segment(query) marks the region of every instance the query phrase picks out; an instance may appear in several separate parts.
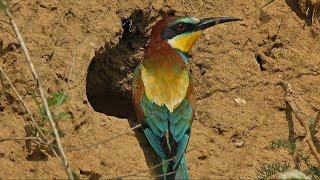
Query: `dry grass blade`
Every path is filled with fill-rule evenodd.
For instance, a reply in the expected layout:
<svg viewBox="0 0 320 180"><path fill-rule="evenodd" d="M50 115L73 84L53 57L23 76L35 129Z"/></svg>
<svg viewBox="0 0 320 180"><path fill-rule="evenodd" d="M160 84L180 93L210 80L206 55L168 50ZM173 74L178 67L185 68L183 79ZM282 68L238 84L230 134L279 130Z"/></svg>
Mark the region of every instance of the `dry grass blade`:
<svg viewBox="0 0 320 180"><path fill-rule="evenodd" d="M260 9L262 9L266 7L275 1L276 0L269 0L267 3L260 7Z"/></svg>
<svg viewBox="0 0 320 180"><path fill-rule="evenodd" d="M72 63L71 61L71 63L69 72L67 82L67 88L70 88L70 84L71 78L73 71L73 69L75 61L77 55L78 47L79 49L79 44L78 44L75 49L73 53Z"/></svg>
<svg viewBox="0 0 320 180"><path fill-rule="evenodd" d="M104 178L109 180L114 179L121 179L131 177L141 177L143 176L138 176L138 174L146 173L147 172L151 170L153 170L161 166L165 163L173 161L176 157L177 156L175 156L171 158L158 164L151 167L147 169L143 170L128 174L120 176L113 177L109 178ZM197 148L193 148L189 150L184 154L186 154L196 149ZM163 175L163 174L161 175L157 175L160 177L164 176ZM176 173L174 172L169 172L172 173ZM168 175L169 175L169 173L165 174ZM156 175L155 177L157 177Z"/></svg>
<svg viewBox="0 0 320 180"><path fill-rule="evenodd" d="M287 102L291 109L294 113L296 117L299 121L300 123L304 128L306 132L306 135L305 140L309 145L311 150L319 164L320 166L320 156L312 139L311 133L309 127L305 121L304 117L300 111L296 104L292 98L288 97L287 99L286 97L286 102Z"/></svg>
<svg viewBox="0 0 320 180"><path fill-rule="evenodd" d="M165 173L167 174L162 174L154 176L152 176L148 175L150 176L145 175L147 176L139 175L133 176L136 178L142 178L140 177L147 178L159 178L170 175L177 173L177 171L172 171L174 172Z"/></svg>
<svg viewBox="0 0 320 180"><path fill-rule="evenodd" d="M12 83L10 79L6 74L2 68L1 66L0 69L0 70L2 74L3 75L18 98L22 103L30 118L33 125L37 130L42 138L45 139L46 139L42 131L38 125L37 124L33 116L33 115L25 102L15 87Z"/></svg>
<svg viewBox="0 0 320 180"><path fill-rule="evenodd" d="M316 127L320 120L320 111L319 111L315 119L314 126Z"/></svg>
<svg viewBox="0 0 320 180"><path fill-rule="evenodd" d="M52 150L56 157L58 157L60 162L63 164L63 163L59 157L56 151L53 146L54 146L47 142L47 140L44 134L40 128L37 124L29 108L15 87L12 83L10 79L1 67L0 66L0 70L2 74L8 82L10 86L13 90L20 101L21 101L29 116L33 125L37 130L42 138L34 137L34 139L32 139L30 136L30 140L37 140L39 142L44 145L46 145L50 146Z"/></svg>
<svg viewBox="0 0 320 180"><path fill-rule="evenodd" d="M320 165L320 156L313 141L309 126L308 125L302 112L301 112L294 99L293 91L291 86L288 82L284 81L283 81L279 84L283 84L282 85L286 91L285 99L286 103L290 108L290 110L294 113L296 117L299 121L301 125L305 130L306 134L305 140L308 144L310 148L311 151ZM317 117L318 119L318 116Z"/></svg>
<svg viewBox="0 0 320 180"><path fill-rule="evenodd" d="M43 90L41 82L35 69L30 57L29 52L21 35L19 30L5 0L1 0L1 1L4 5L5 11L10 20L10 22L20 44L22 49L22 51L25 56L31 72L36 82L38 90L39 90L42 102L44 104L45 110L53 130L56 142L57 143L64 166L69 178L73 180L73 175L66 156L63 149L60 139L59 133L57 129L56 125L52 117L52 115L50 109L49 109L47 100L45 94L44 90Z"/></svg>
<svg viewBox="0 0 320 180"><path fill-rule="evenodd" d="M82 147L78 148L69 148L68 147L67 152L77 151L93 148L108 142L121 136L126 134L128 132L132 130L134 130L141 127L141 124L139 124L131 128L129 128L125 130L120 133L106 139L96 143Z"/></svg>
<svg viewBox="0 0 320 180"><path fill-rule="evenodd" d="M253 14L259 12L260 12L265 8L270 5L274 2L276 1L274 0L270 0L268 1L264 4L261 6L260 7L255 0L254 3L255 1L255 6L254 10L253 10L248 14Z"/></svg>
<svg viewBox="0 0 320 180"><path fill-rule="evenodd" d="M0 138L0 142L13 141L30 140L37 140L40 138L36 137L25 137L19 138L13 137L11 138Z"/></svg>

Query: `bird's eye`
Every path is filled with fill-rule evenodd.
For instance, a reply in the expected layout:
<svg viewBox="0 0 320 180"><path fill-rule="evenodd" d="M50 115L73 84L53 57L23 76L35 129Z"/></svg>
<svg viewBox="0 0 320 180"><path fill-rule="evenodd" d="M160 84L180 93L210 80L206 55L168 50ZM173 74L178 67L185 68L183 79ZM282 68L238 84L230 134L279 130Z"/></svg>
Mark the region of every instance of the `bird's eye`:
<svg viewBox="0 0 320 180"><path fill-rule="evenodd" d="M186 25L181 23L180 23L178 24L177 24L175 28L177 32L181 32L185 30L186 29Z"/></svg>

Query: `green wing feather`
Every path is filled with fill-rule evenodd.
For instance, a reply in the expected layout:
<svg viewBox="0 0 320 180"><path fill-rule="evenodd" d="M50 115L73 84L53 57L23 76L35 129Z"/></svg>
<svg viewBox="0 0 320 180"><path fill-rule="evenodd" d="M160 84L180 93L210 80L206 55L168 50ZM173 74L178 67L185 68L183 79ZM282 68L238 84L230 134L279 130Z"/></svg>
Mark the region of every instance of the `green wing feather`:
<svg viewBox="0 0 320 180"><path fill-rule="evenodd" d="M135 72L135 76L133 90L133 99L138 118L138 119L142 124L144 133L153 148L163 162L175 156L175 160L168 163L164 163L162 169L162 173L166 173L174 171L178 171L174 177L179 178L188 179L188 173L184 154L189 141L193 112L192 102L190 102L186 97L173 112L170 112L166 106L160 106L154 103L152 100L148 99L144 92L144 88L140 78L141 73L138 68ZM166 136L169 135L169 138Z"/></svg>
<svg viewBox="0 0 320 180"><path fill-rule="evenodd" d="M189 141L189 136L191 127L192 109L191 104L185 99L176 110L172 113L164 106L159 106L152 102L148 100L146 96L144 96L140 104L145 114L146 123L145 127L144 132L149 142L161 159L163 161L164 161L175 156L177 158L173 162L169 163L169 167L171 167L171 171L175 171L178 170L182 160ZM167 132L170 132L170 135L173 140L171 141L165 137ZM163 169L163 172L167 172L167 167ZM167 141L166 143L162 143L163 140ZM183 162L186 167L184 160Z"/></svg>

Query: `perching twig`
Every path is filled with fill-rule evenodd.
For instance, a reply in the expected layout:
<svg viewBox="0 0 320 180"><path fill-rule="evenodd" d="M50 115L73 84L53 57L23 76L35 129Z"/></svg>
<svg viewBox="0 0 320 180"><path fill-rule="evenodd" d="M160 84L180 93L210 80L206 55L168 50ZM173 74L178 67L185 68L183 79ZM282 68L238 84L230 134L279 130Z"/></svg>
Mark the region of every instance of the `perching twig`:
<svg viewBox="0 0 320 180"><path fill-rule="evenodd" d="M32 123L39 133L40 135L43 139L37 138L39 137L34 137L33 141L34 140L36 140L41 143L41 144L50 146L52 150L55 155L59 160L62 164L63 164L62 160L59 157L54 147L56 145L53 145L47 142L47 140L44 134L40 128L37 124L29 108L15 87L12 83L10 79L1 67L0 66L0 70L3 75L8 82L11 87L20 101L21 101L31 120ZM31 136L30 139L31 141Z"/></svg>
<svg viewBox="0 0 320 180"><path fill-rule="evenodd" d="M260 9L263 9L264 8L275 1L276 0L269 0L267 3L260 7Z"/></svg>
<svg viewBox="0 0 320 180"><path fill-rule="evenodd" d="M304 128L306 132L306 136L304 141L306 141L309 145L312 152L317 160L320 166L320 155L319 155L315 146L312 139L311 133L309 127L305 121L304 117L298 108L292 97L287 97L286 100L291 109L294 113L297 119L298 119L300 123Z"/></svg>
<svg viewBox="0 0 320 180"><path fill-rule="evenodd" d="M50 110L48 106L48 102L46 98L45 93L42 87L42 84L40 80L32 62L27 48L18 28L8 7L5 0L1 0L5 7L5 11L10 20L10 22L20 44L22 49L22 51L25 56L31 72L36 82L38 90L39 90L42 102L43 102L45 109L45 111L52 127L57 145L60 152L61 157L63 161L64 166L69 178L69 179L73 180L74 178L66 156L63 149L60 139L58 130L54 121Z"/></svg>
<svg viewBox="0 0 320 180"><path fill-rule="evenodd" d="M260 12L265 8L274 2L276 0L268 0L266 3L259 7L257 7L249 13L249 15L252 14L259 12ZM254 1L255 5L256 6L260 6L256 4L258 3L255 1Z"/></svg>
<svg viewBox="0 0 320 180"><path fill-rule="evenodd" d="M10 141L14 141L27 140L38 140L41 138L37 137L23 137L21 138L0 138L0 142Z"/></svg>
<svg viewBox="0 0 320 180"><path fill-rule="evenodd" d="M12 83L10 79L6 74L2 68L1 66L0 69L0 70L3 75L8 82L11 87L15 93L18 98L22 103L30 118L33 125L37 130L42 138L45 139L46 139L45 136L40 128L37 124L34 118L32 113L23 99L15 87Z"/></svg>
<svg viewBox="0 0 320 180"><path fill-rule="evenodd" d="M304 142L306 141L319 164L320 166L320 157L319 153L318 153L313 141L311 132L310 131L309 127L306 122L304 115L302 114L295 101L293 95L293 91L290 84L288 82L284 81L280 82L286 91L285 99L286 103L290 108L290 110L294 113L296 117L299 121L301 125L305 130L306 132L306 136L304 140Z"/></svg>
<svg viewBox="0 0 320 180"><path fill-rule="evenodd" d="M320 120L320 111L319 111L315 119L314 123L314 127L316 127Z"/></svg>
<svg viewBox="0 0 320 180"><path fill-rule="evenodd" d="M110 178L105 178L109 180L114 179L121 179L131 177L137 177L139 173L140 174L145 173L151 170L153 170L161 166L165 163L171 162L171 161L175 160L176 156L175 156L171 158L158 164L151 167L147 169L143 170L128 174L120 176L118 176ZM196 149L197 148L193 148L191 149L186 151L185 154L186 154ZM159 175L159 177L162 177L162 175ZM168 174L170 173L166 174L166 175L170 175ZM175 173L174 171L173 173ZM139 177L141 177L140 175Z"/></svg>
<svg viewBox="0 0 320 180"><path fill-rule="evenodd" d="M73 53L73 57L71 63L68 77L66 78L68 78L67 81L67 88L70 88L71 75L72 75L74 65L77 54L78 49L80 44L78 44L75 49Z"/></svg>
<svg viewBox="0 0 320 180"><path fill-rule="evenodd" d="M146 175L145 176L143 175L136 175L133 177L140 178L138 177L142 178L140 177L149 178L159 178L170 175L177 173L177 171L171 171L173 172L169 172L165 174L162 174L154 176L148 175L150 176Z"/></svg>
<svg viewBox="0 0 320 180"><path fill-rule="evenodd" d="M91 145L83 146L85 147L73 148L69 148L68 147L67 152L77 151L93 148L110 141L119 137L127 133L128 131L133 130L134 130L141 127L141 124L139 124L131 128L129 128L125 130L120 133L110 137L104 140L98 142Z"/></svg>

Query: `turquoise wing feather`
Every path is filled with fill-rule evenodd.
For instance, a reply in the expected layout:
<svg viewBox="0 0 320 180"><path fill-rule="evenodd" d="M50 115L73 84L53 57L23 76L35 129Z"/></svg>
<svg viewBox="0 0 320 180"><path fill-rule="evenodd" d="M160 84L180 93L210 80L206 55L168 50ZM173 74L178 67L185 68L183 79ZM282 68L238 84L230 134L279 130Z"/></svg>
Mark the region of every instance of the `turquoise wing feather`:
<svg viewBox="0 0 320 180"><path fill-rule="evenodd" d="M179 172L179 177L184 177L183 179L188 176L184 154L188 144L189 140L191 126L192 112L192 107L190 103L185 99L172 113L164 106L159 106L154 103L144 96L140 104L145 116L144 132L149 142L163 162L175 156L175 160L170 162L169 165L164 164L163 173L174 171ZM175 177L178 177L178 172ZM169 135L169 138L166 136Z"/></svg>
<svg viewBox="0 0 320 180"><path fill-rule="evenodd" d="M176 173L175 179L178 180L182 180L189 179L189 176L187 168L186 159L184 154L183 157L181 159L179 167Z"/></svg>

